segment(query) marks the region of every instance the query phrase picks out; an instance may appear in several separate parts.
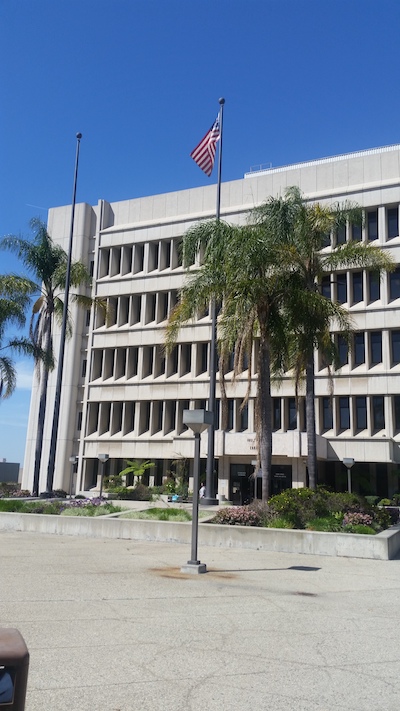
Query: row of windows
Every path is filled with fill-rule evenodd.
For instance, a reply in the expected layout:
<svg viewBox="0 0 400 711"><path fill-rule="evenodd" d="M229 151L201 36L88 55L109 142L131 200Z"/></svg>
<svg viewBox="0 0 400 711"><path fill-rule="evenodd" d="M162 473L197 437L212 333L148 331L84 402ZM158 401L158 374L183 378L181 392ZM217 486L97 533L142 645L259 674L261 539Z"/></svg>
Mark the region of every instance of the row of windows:
<svg viewBox="0 0 400 711"><path fill-rule="evenodd" d="M100 251L98 278L125 276L180 268L182 264L181 249L181 239L168 239L165 240L104 248ZM380 239L381 235L384 242L399 236L399 205L385 207L369 209L365 212L364 226L353 224L343 225L331 235L327 236L325 246L331 245L336 246L351 240L358 241L362 240L373 241Z"/></svg>
<svg viewBox="0 0 400 711"><path fill-rule="evenodd" d="M399 205L368 209L365 212L364 225L358 224L344 224L331 234L327 235L324 244L325 247L330 246L336 247L349 241L374 241L380 239L385 242L399 236Z"/></svg>
<svg viewBox="0 0 400 711"><path fill-rule="evenodd" d="M178 299L177 290L167 292L163 292L128 295L116 297L109 297L107 300L107 319L102 311L97 310L95 328L101 328L105 326L109 328L115 326L119 327L139 325L146 325L152 323L160 323L166 321L170 312L176 304Z"/></svg>
<svg viewBox="0 0 400 711"><path fill-rule="evenodd" d="M167 356L162 345L135 347L99 349L93 350L91 377L91 382L98 380L102 381L135 378L142 379L151 376L156 379L161 376L170 377L174 375L184 376L191 373L194 377L207 372L209 345L206 341L194 344L178 344Z"/></svg>
<svg viewBox="0 0 400 711"><path fill-rule="evenodd" d="M196 409L206 409L207 400L192 401L186 400L167 400L162 401L120 402L95 402L89 403L87 435L126 435L139 436L147 433L151 435L166 435L172 432L180 434L188 428L183 423L183 411L192 407ZM374 395L372 396L348 396L322 397L317 399L317 431L321 434L331 431L335 434L349 431L353 434L366 431L370 435L386 429L387 415L391 407L392 426L393 434L400 432L400 395L391 396ZM272 422L274 431L305 430L305 401L301 400L301 406L297 409L295 397L272 398ZM242 409L240 399L228 399L225 430L238 432L254 430L254 402ZM222 427L220 401L216 400L216 429ZM79 418L78 430L82 424Z"/></svg>
<svg viewBox="0 0 400 711"><path fill-rule="evenodd" d="M168 240L158 241L106 248L100 249L100 255L98 273L98 278L126 276L180 268L182 264L181 251L180 247L181 239Z"/></svg>
<svg viewBox="0 0 400 711"><path fill-rule="evenodd" d="M323 277L321 284L321 292L325 297L341 304L347 304L350 306L360 303L372 303L382 298L382 283L378 273L372 272L355 271L351 272L334 273ZM388 274L387 283L388 287L387 296L387 302L400 298L400 267Z"/></svg>
<svg viewBox="0 0 400 711"><path fill-rule="evenodd" d="M352 335L350 347L347 341L342 335L338 334L335 337L336 346L339 354L340 366L349 365L351 369L364 365L369 369L383 362L386 370L400 364L400 330L392 330L390 331L383 331L357 332ZM324 360L322 354L319 357L319 370L323 369L327 364Z"/></svg>
<svg viewBox="0 0 400 711"><path fill-rule="evenodd" d="M370 435L385 429L386 425L385 402L386 398L393 409L393 428L395 433L400 432L400 396L394 396L390 399L380 395L372 396L341 396L333 398L326 397L320 398L321 420L321 429L323 433L332 430L337 433L349 430L354 434L365 431Z"/></svg>
<svg viewBox="0 0 400 711"><path fill-rule="evenodd" d="M205 342L177 344L167 356L162 345L138 346L119 348L93 349L90 382L136 378L140 380L152 376L152 378L191 375L195 377L208 372L209 358L209 342ZM353 334L351 349L343 336L335 335L341 366L349 364L350 368L355 368L361 365L371 368L383 362L384 353L388 353L390 359L385 365L386 369L400 364L400 330L360 332ZM234 357L232 353L228 365L228 372L233 369ZM86 359L82 365L82 378L86 376ZM321 370L327 366L320 357L319 369ZM388 348L384 347L382 339L388 339ZM247 369L247 358L243 367Z"/></svg>

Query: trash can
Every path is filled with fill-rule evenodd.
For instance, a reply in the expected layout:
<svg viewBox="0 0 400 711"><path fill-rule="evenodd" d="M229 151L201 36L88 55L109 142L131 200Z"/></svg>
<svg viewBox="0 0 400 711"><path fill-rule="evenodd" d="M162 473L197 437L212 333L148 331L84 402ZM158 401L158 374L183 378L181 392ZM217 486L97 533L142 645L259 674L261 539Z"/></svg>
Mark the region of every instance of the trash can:
<svg viewBox="0 0 400 711"><path fill-rule="evenodd" d="M24 711L26 695L29 664L29 653L24 640L22 636L18 630L13 628L0 628L0 711Z"/></svg>

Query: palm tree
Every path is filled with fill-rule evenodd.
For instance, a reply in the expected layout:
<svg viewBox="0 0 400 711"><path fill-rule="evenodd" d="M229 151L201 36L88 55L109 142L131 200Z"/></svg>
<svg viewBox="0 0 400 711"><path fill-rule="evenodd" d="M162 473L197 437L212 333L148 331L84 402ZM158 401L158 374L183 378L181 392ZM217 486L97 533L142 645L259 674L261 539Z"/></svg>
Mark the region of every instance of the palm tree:
<svg viewBox="0 0 400 711"><path fill-rule="evenodd" d="M63 309L62 297L65 289L67 255L61 246L54 244L45 226L40 220L35 218L30 223L33 233L33 239L29 240L14 236L7 236L1 240L0 247L16 254L33 278L32 284L38 297L33 304L29 329L31 343L36 350L44 353L44 360L36 359L36 371L40 386L38 425L36 437L34 476L32 494L38 496L46 407L49 372L54 368L53 339L54 320L61 324ZM70 287L88 286L91 281L90 275L85 265L80 260L71 265ZM70 300L86 308L90 308L94 301L89 297L71 293ZM71 326L69 322L67 332L71 334Z"/></svg>
<svg viewBox="0 0 400 711"><path fill-rule="evenodd" d="M32 356L39 359L42 355L27 338L12 338L3 343L6 331L12 324L16 324L19 328L23 328L26 320L25 311L29 304L31 294L33 290L31 282L24 278L12 275L0 275L0 352L7 350L16 353ZM9 355L0 355L0 398L4 399L10 397L16 386L16 373L14 361Z"/></svg>
<svg viewBox="0 0 400 711"><path fill-rule="evenodd" d="M272 443L271 354L279 351L276 344L280 339L283 329L281 305L285 290L286 272L282 271L277 257L279 248L278 229L283 232L289 223L285 215L286 205L282 205L281 214L278 214L276 202L270 201L269 221L265 215L262 225L254 223L243 226L233 226L221 221L211 221L198 224L189 230L183 238L183 262L186 267L194 263L197 255L203 253L203 264L194 270L189 269L187 280L181 291L179 304L170 315L166 333L166 346L168 351L175 344L181 326L204 310L212 299L222 304L218 319L218 339L220 355L220 382L222 401L224 397L224 360L229 352L235 351L235 375L240 371L246 354L250 363L254 339L259 338L258 361L257 365L256 428L260 468L262 472L262 497L265 502L268 497L271 478ZM249 397L251 370L249 366L249 384L243 406Z"/></svg>
<svg viewBox="0 0 400 711"><path fill-rule="evenodd" d="M155 466L155 463L148 460L141 462L137 460L126 460L126 466L119 474L120 477L133 475L133 477L142 477L147 471Z"/></svg>
<svg viewBox="0 0 400 711"><path fill-rule="evenodd" d="M327 235L335 234L347 224L361 224L363 217L362 208L350 203L330 205L323 205L306 201L297 187L291 187L286 192L284 201L287 205L286 214L290 215L291 224L285 235L281 233L283 240L280 259L283 267L287 269L291 284L286 295L285 307L289 348L289 366L295 370L296 394L300 378L305 373L306 395L306 428L307 432L309 484L312 489L316 487L317 467L315 414L315 386L314 353L318 348L336 368L338 364L337 353L330 334L332 325L349 340L352 324L349 314L341 305L330 300L320 293L320 286L323 276L341 269L361 268L380 272L394 268L390 257L377 247L352 241L324 250ZM269 219L269 203L256 210L257 219L263 224L264 218ZM277 204L282 205L282 201L278 199Z"/></svg>

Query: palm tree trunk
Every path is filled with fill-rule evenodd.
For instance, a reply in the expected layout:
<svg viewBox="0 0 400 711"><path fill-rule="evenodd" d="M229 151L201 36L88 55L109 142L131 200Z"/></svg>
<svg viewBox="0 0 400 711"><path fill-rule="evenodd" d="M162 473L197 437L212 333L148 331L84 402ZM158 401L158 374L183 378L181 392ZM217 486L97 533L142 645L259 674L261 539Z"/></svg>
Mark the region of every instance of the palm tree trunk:
<svg viewBox="0 0 400 711"><path fill-rule="evenodd" d="M47 398L49 370L52 354L52 339L51 316L46 327L45 347L46 359L46 363L41 364L41 378L40 399L38 421L35 449L35 458L32 496L39 496L39 491L40 473L43 445L43 438L45 421Z"/></svg>
<svg viewBox="0 0 400 711"><path fill-rule="evenodd" d="M315 490L317 482L317 463L316 440L315 407L315 382L314 359L313 352L307 360L306 369L306 419L307 441L308 454L307 461L309 480L309 487Z"/></svg>
<svg viewBox="0 0 400 711"><path fill-rule="evenodd" d="M260 328L260 346L258 364L258 424L257 422L260 464L262 475L262 501L267 502L270 492L272 457L272 411L271 392L270 369L270 351L269 340L265 328Z"/></svg>
<svg viewBox="0 0 400 711"><path fill-rule="evenodd" d="M34 473L32 495L35 496L39 496L39 488L40 472L43 444L43 437L45 420L47 396L48 376L48 369L44 366L41 381L38 423L36 437Z"/></svg>

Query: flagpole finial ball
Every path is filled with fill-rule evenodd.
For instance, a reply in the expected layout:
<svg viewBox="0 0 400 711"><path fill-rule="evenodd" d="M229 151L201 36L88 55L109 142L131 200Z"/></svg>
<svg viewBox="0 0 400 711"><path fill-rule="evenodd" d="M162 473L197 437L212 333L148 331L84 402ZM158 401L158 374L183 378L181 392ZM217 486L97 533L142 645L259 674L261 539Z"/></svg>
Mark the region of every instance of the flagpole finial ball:
<svg viewBox="0 0 400 711"><path fill-rule="evenodd" d="M221 105L225 104L225 100L224 98L220 98L219 100L219 104Z"/></svg>
<svg viewBox="0 0 400 711"><path fill-rule="evenodd" d="M82 137L82 135L79 131L76 135L76 137L79 141Z"/></svg>

